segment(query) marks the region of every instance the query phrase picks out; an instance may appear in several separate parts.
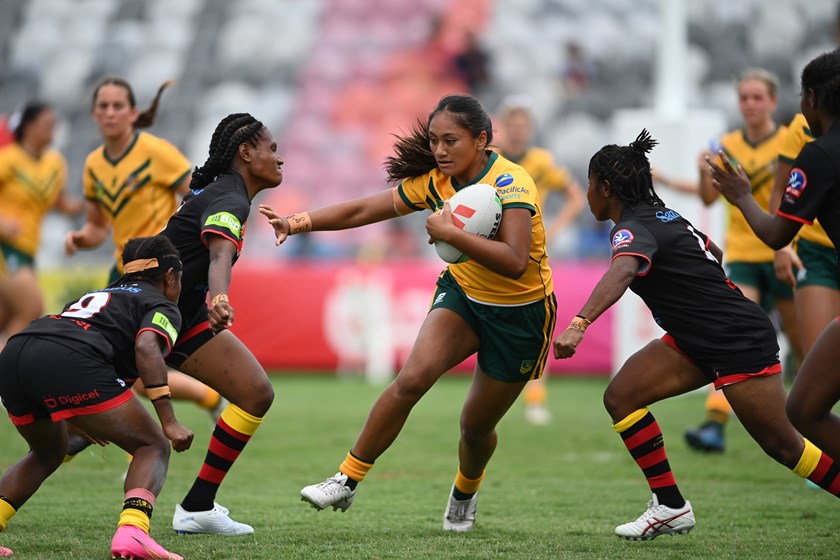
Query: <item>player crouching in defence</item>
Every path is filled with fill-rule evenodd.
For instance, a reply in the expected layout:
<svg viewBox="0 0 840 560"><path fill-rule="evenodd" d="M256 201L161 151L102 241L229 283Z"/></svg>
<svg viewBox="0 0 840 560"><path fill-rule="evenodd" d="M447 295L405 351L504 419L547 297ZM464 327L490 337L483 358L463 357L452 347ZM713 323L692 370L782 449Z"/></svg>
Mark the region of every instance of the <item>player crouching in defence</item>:
<svg viewBox="0 0 840 560"><path fill-rule="evenodd" d="M648 540L664 534L688 533L696 525L693 509L680 492L668 462L661 431L647 405L699 388L711 382L723 391L746 430L772 458L836 496L838 467L833 460L797 432L785 415L786 394L780 374L776 333L766 313L728 280L721 266L722 251L674 210L668 209L654 191L647 154L656 143L645 130L628 146L605 145L589 162L587 197L592 214L600 221L611 220L616 223L611 233L613 257L609 268L569 327L557 336L554 345L555 358L572 358L589 325L621 298L628 287L641 297L667 335L653 341L629 358L610 382L604 396L604 404L624 442L646 478L653 495L647 510L637 520L615 527L618 537L635 540Z"/></svg>
<svg viewBox="0 0 840 560"><path fill-rule="evenodd" d="M123 252L126 273L112 285L67 304L61 314L38 318L19 334L11 338L0 355L0 396L14 425L31 450L0 477L0 531L4 530L12 516L62 463L68 450L68 427L64 421L96 443L112 442L133 456L125 478L123 507L111 547L113 558L182 560L181 556L166 551L148 535L154 502L165 481L171 445L178 452L190 448L194 434L176 421L167 384L167 371L163 356L173 347L182 319L176 303L181 290L181 264L177 250L165 236L130 239ZM149 394L162 427L157 426L141 402L132 395L131 386L139 377ZM0 546L0 556L11 556L11 551Z"/></svg>

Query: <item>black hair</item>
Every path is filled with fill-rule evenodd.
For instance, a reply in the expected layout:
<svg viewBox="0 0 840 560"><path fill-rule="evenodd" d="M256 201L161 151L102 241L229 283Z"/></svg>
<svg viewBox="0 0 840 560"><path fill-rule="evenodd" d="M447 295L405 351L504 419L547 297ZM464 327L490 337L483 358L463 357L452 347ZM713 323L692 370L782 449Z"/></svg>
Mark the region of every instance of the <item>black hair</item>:
<svg viewBox="0 0 840 560"><path fill-rule="evenodd" d="M405 136L396 135L397 140L394 145L395 156L386 157L385 166L389 181L394 182L422 175L438 166L430 147L429 125L436 115L444 111L450 112L457 123L468 130L476 139L482 131L487 133L487 145L492 143L492 122L486 110L477 99L469 95L450 95L442 98L434 110L430 113L426 122L418 121Z"/></svg>
<svg viewBox="0 0 840 560"><path fill-rule="evenodd" d="M154 122L162 93L174 83L170 80L166 80L159 88L149 107L146 110L139 113L133 126L136 129L149 128ZM92 106L95 106L97 97L101 88L106 85L114 85L125 89L127 93L130 106L136 108L136 98L132 88L128 82L122 78L114 76L108 76L100 81L94 90L92 98Z"/></svg>
<svg viewBox="0 0 840 560"><path fill-rule="evenodd" d="M601 148L590 160L588 174L596 176L599 180L609 182L613 192L626 204L633 205L640 202L644 202L653 206L665 206L664 202L657 195L653 186L650 164L646 156L658 142L652 138L647 130L643 129L636 139L627 146L607 145Z"/></svg>
<svg viewBox="0 0 840 560"><path fill-rule="evenodd" d="M22 109L20 113L19 121L15 124L13 132L15 139L19 144L24 140L24 129L26 125L35 120L45 111L52 109L52 106L45 102L34 100L27 103Z"/></svg>
<svg viewBox="0 0 840 560"><path fill-rule="evenodd" d="M840 116L840 48L821 54L809 62L802 71L801 80L802 93L811 88L815 93L817 104L830 114L834 116Z"/></svg>
<svg viewBox="0 0 840 560"><path fill-rule="evenodd" d="M169 268L174 268L181 271L180 257L179 252L168 237L164 235L159 235L152 237L143 237L129 239L122 252L123 265L137 260L148 259L157 259L159 266L136 272L125 273L109 286L114 286L123 283L144 280L154 283L159 283Z"/></svg>
<svg viewBox="0 0 840 560"><path fill-rule="evenodd" d="M242 143L249 142L252 146L256 146L257 140L262 136L262 132L265 128L263 124L248 113L235 113L227 116L218 124L212 135L209 150L208 158L203 166L194 168L190 188L194 190L202 189L229 168L234 155Z"/></svg>

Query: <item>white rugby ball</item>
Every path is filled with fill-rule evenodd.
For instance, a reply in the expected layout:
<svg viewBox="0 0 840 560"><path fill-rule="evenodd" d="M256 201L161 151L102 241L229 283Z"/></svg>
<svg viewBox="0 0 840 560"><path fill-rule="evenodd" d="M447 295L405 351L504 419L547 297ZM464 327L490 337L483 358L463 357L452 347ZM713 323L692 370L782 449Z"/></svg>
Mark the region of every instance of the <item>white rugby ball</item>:
<svg viewBox="0 0 840 560"><path fill-rule="evenodd" d="M456 225L465 231L491 240L498 231L502 216L502 203L495 187L491 185L479 183L464 187L449 199L450 210ZM448 243L441 241L435 241L435 250L442 260L453 264L468 261L469 257Z"/></svg>

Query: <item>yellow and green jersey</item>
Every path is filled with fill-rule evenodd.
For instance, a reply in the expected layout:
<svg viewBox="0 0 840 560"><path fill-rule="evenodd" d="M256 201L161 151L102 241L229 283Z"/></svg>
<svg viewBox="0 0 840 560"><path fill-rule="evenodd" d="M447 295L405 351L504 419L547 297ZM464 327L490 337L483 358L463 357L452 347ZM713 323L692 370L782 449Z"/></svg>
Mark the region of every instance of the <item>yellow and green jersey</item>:
<svg viewBox="0 0 840 560"><path fill-rule="evenodd" d="M815 139L804 116L800 113L794 117L789 126L789 131L778 155L779 161L792 165L802 148L808 143ZM834 247L825 231L818 221L814 220L813 225L804 225L799 232L798 237L828 247Z"/></svg>
<svg viewBox="0 0 840 560"><path fill-rule="evenodd" d="M472 260L450 265L449 271L468 297L482 303L494 305L520 305L541 300L553 293L553 282L545 247L545 233L536 186L533 180L523 168L490 150L488 162L482 171L468 184L485 183L495 186L503 205L503 209L526 208L532 213L531 247L528 267L524 275L517 279L508 278L493 272ZM469 185L461 185L435 168L426 174L405 180L397 187L399 195L408 207L415 211L424 209L437 210L459 190Z"/></svg>
<svg viewBox="0 0 840 560"><path fill-rule="evenodd" d="M567 169L556 165L550 152L543 148L533 146L528 148L520 158L514 158L502 153L503 157L521 166L532 178L537 188L541 206L545 204L547 197L551 191L563 191L572 180L571 175Z"/></svg>
<svg viewBox="0 0 840 560"><path fill-rule="evenodd" d="M37 252L40 241L41 226L44 216L55 203L65 185L66 177L66 163L64 157L56 150L47 150L38 160L33 157L16 142L14 142L0 149L0 220L17 223L20 229L16 236L3 242L17 250L33 258Z"/></svg>
<svg viewBox="0 0 840 560"><path fill-rule="evenodd" d="M776 171L777 158L788 129L780 124L772 134L755 144L748 141L743 130L736 130L724 135L720 142L721 147L734 166L741 165L748 177L752 188L752 195L761 208L768 212L769 202ZM740 211L727 203L729 221L726 242L726 259L731 262L773 262L774 251L760 240L754 233Z"/></svg>
<svg viewBox="0 0 840 560"><path fill-rule="evenodd" d="M172 214L176 211L178 202L175 189L190 172L190 164L183 154L167 141L144 132L137 132L132 144L118 160L111 160L102 145L87 156L83 178L85 198L98 204L113 226L117 266L122 270L121 252L130 238L156 235L164 228Z"/></svg>

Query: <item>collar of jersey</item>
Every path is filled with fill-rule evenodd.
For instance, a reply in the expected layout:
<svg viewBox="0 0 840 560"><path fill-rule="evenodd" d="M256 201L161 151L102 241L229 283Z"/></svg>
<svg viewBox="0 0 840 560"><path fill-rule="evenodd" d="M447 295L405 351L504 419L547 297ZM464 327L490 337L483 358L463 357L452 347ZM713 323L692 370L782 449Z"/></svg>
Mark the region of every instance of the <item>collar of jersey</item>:
<svg viewBox="0 0 840 560"><path fill-rule="evenodd" d="M488 161L483 169L479 172L480 173L465 185L459 185L454 177L451 178L451 183L454 189L458 191L465 187L476 183L487 174L499 156L495 151L489 150L484 150L489 154Z"/></svg>

